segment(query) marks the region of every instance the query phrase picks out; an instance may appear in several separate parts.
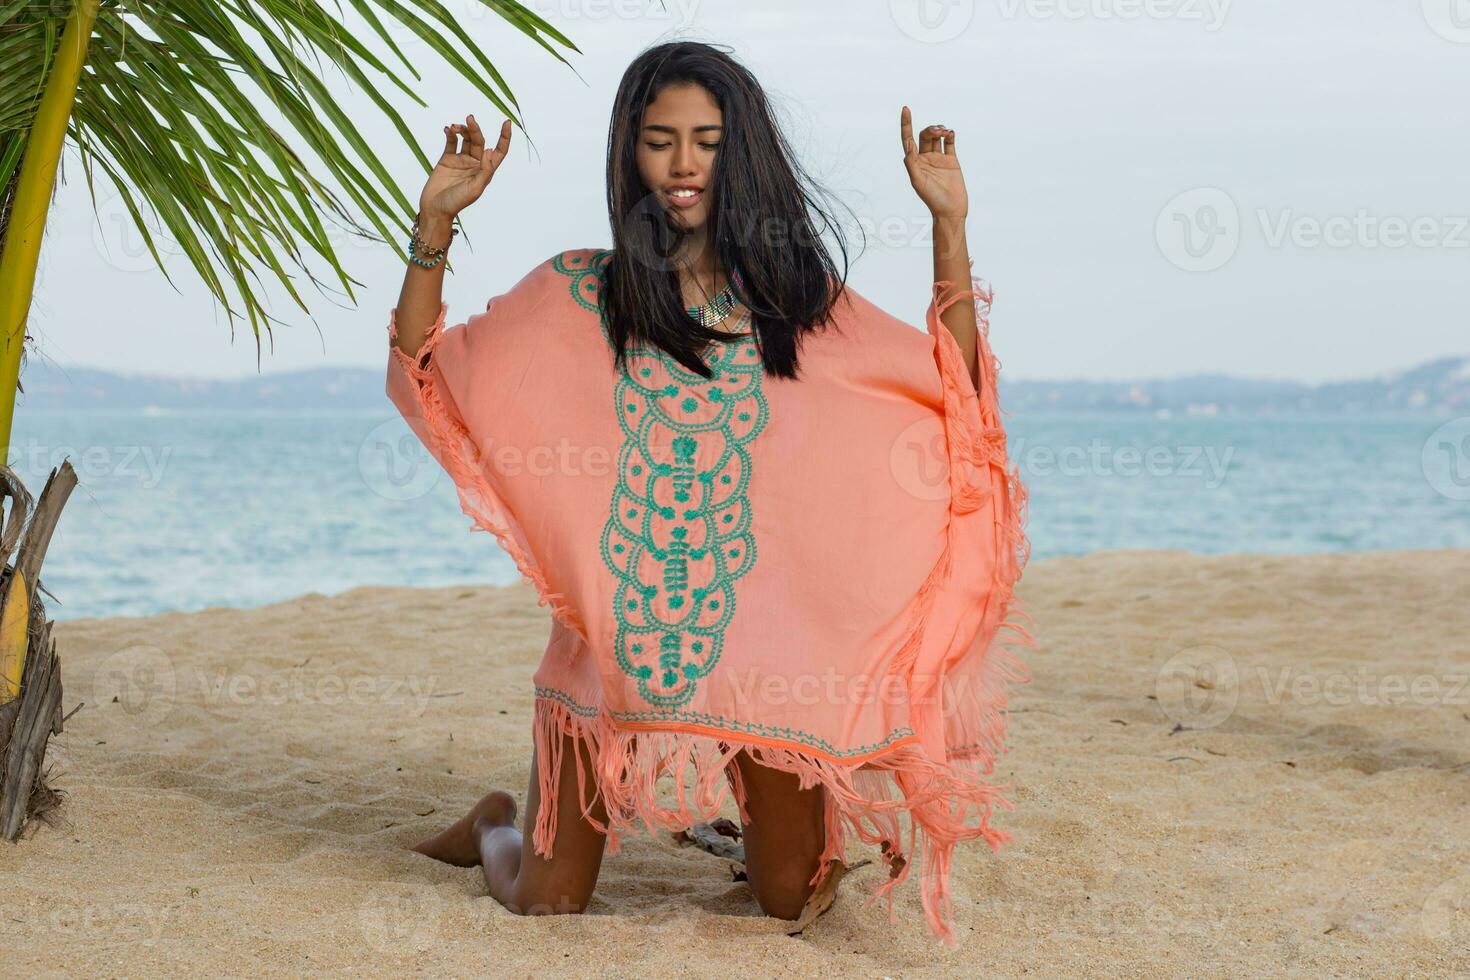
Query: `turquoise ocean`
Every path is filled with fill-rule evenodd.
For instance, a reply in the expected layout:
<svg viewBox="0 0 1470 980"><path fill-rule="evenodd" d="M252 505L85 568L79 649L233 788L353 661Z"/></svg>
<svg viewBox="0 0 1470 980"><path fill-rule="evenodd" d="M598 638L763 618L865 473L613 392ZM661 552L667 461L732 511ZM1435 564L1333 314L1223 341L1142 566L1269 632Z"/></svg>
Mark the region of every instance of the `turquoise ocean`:
<svg viewBox="0 0 1470 980"><path fill-rule="evenodd" d="M489 534L471 530L451 483L386 400L382 412L169 414L21 411L10 464L37 494L51 468L69 458L80 478L48 551L41 582L57 599L48 606L54 619L138 615L221 606L254 607L312 592L329 595L361 585L424 586L513 583L519 575ZM1470 547L1470 434L1470 420L1414 415L1151 416L1114 413L1012 414L1008 421L1010 453L1030 491L1028 529L1034 559L1120 549L1180 549L1207 554L1247 552L1282 554Z"/></svg>

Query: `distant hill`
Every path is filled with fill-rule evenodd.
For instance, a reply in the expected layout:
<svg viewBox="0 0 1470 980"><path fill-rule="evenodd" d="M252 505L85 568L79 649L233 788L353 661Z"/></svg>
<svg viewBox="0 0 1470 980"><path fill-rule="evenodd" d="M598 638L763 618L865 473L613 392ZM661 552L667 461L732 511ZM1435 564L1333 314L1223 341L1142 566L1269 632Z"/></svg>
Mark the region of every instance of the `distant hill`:
<svg viewBox="0 0 1470 980"><path fill-rule="evenodd" d="M1450 357L1405 370L1365 379L1316 384L1203 375L1168 379L1108 381L1065 380L1001 382L1000 397L1007 412L1102 410L1138 413L1205 414L1414 411L1458 414L1470 412L1470 357ZM122 374L90 368L60 368L30 357L23 373L19 410L101 410L164 413L210 411L383 411L388 405L384 391L385 369L323 368L224 381L172 376Z"/></svg>
<svg viewBox="0 0 1470 980"><path fill-rule="evenodd" d="M20 378L25 393L18 397L18 410L107 409L121 411L156 411L161 413L207 411L233 412L259 410L274 411L325 410L362 411L382 410L388 403L385 392L386 362L383 369L325 368L268 374L237 380L217 380L172 376L123 374L90 368L62 368L30 358Z"/></svg>
<svg viewBox="0 0 1470 980"><path fill-rule="evenodd" d="M1120 381L1020 381L1008 384L1002 377L999 396L1006 411L1114 410L1134 412L1200 414L1421 411L1427 413L1470 413L1470 357L1452 357L1432 361L1414 368L1363 379L1317 384L1237 378L1221 375L1200 375L1169 379Z"/></svg>

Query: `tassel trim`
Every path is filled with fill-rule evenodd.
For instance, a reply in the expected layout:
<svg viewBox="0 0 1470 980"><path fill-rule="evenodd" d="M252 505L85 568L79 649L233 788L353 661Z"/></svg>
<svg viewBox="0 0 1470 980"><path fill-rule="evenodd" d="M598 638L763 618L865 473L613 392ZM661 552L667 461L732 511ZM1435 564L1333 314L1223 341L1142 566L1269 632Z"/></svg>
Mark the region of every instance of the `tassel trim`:
<svg viewBox="0 0 1470 980"><path fill-rule="evenodd" d="M948 880L955 846L963 841L981 838L995 851L1012 839L1012 835L989 824L994 808L1014 809L1000 792L1009 786L985 784L965 759L953 764L937 763L913 743L902 744L868 759L840 764L810 752L764 744L732 741L728 735L644 730L620 727L607 711L583 714L556 697L536 698L533 729L541 802L531 836L535 853L551 859L557 832L557 799L565 734L579 740L594 768L589 777L581 752L572 753L578 769L579 807L584 820L608 837L608 854L618 853L622 835L684 829L717 816L727 799L733 799L742 822L749 822L744 789L734 758L743 748L758 764L797 774L803 790L820 784L825 791L826 841L812 885L822 881L834 859L846 862L845 849L852 836L881 848L890 875L874 886L863 908L886 898L889 922L896 921L893 891L908 878L916 857L920 859L921 901L930 930L948 946L957 945ZM660 778L666 775L672 780L672 803L660 789ZM590 814L599 798L607 810L606 823Z"/></svg>
<svg viewBox="0 0 1470 980"><path fill-rule="evenodd" d="M890 665L890 672L910 678L911 694L921 696L914 673L926 623L942 584L950 578L958 534L954 518L974 512L1000 488L1004 499L995 502L997 552L987 614L977 633L988 637L1009 628L1019 646L1036 648L1034 633L1020 622L1036 625L1015 599L1015 587L1030 557L1030 544L1024 530L1027 518L1028 493L1017 468L1007 462L1007 441L997 387L1000 364L989 345L989 318L994 291L972 273L969 287L944 294L957 284L949 280L934 282L925 324L935 343L935 356L943 388L944 424L951 495L950 518L945 550L909 606L906 640ZM974 298L980 386L974 384L957 340L940 319L944 311L965 296ZM1030 678L1020 660L1011 657L1009 681L1024 683ZM1004 731L1004 720L991 716L982 720L987 729ZM987 698L984 704L1004 710L1004 689L997 689L998 701ZM976 754L970 747L951 747L950 753ZM998 645L985 654L994 657Z"/></svg>
<svg viewBox="0 0 1470 980"><path fill-rule="evenodd" d="M998 393L999 361L989 344L989 316L994 293L982 279L971 274L970 289L958 290L940 302L941 291L956 284L948 280L934 283L936 297L931 305L927 326L937 342L936 350L944 383L952 483L957 480L954 513L968 513L988 497L987 476L994 474L1004 487L1006 498L997 509L997 526L1003 546L995 577L1002 620L1013 611L1034 625L1029 615L1015 607L1014 588L1030 559L1030 543L1024 531L1030 495L1016 465L1007 462L1007 440ZM957 341L939 319L944 310L966 295L975 299L980 390L976 392ZM1034 646L1034 635L1020 626L1002 622L1001 628L1010 628ZM976 426L963 406L970 401L978 402L980 425Z"/></svg>

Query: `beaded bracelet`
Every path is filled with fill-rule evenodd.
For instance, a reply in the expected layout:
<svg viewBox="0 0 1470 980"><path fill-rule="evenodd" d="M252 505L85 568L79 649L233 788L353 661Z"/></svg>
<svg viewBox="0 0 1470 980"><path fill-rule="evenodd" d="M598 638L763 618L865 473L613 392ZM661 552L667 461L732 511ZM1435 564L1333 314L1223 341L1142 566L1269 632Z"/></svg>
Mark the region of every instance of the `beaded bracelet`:
<svg viewBox="0 0 1470 980"><path fill-rule="evenodd" d="M451 240L443 247L433 247L424 242L419 233L419 220L416 216L411 232L411 239L409 245L409 259L415 264L426 269L433 269L445 260L447 253L448 245L452 243L454 236L458 234L458 229L451 227ZM420 254L429 256L429 259L420 258Z"/></svg>

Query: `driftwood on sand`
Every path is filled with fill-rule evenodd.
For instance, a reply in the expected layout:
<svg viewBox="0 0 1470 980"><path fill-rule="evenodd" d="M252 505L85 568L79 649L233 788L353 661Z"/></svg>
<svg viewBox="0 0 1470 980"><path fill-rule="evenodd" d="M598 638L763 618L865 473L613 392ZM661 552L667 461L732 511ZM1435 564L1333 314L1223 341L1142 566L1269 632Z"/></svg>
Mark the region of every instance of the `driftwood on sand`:
<svg viewBox="0 0 1470 980"><path fill-rule="evenodd" d="M0 529L0 609L18 608L24 619L23 638L2 662L20 664L15 677L4 688L4 703L0 705L0 837L14 842L31 820L45 817L60 804L64 795L50 786L44 762L49 737L63 731L61 670L42 595L39 572L62 509L77 481L74 469L66 460L52 471L27 523L33 500L17 476L8 467L0 466L0 494L11 502ZM18 683L18 693L9 689Z"/></svg>

